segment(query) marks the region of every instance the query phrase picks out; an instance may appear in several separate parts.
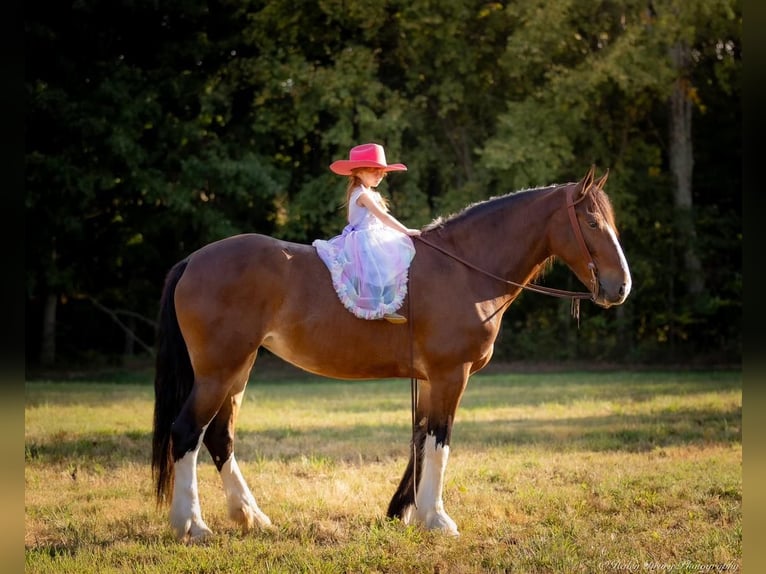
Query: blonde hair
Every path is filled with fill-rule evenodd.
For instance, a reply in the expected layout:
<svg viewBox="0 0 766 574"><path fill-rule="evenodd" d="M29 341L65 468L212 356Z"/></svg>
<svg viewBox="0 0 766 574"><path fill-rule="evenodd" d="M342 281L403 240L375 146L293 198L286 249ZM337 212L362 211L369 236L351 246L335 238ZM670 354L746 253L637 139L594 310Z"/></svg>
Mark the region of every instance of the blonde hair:
<svg viewBox="0 0 766 574"><path fill-rule="evenodd" d="M358 174L367 171L377 171L377 168L358 168L353 170L348 179L348 184L346 190L346 205L348 210L351 196L355 189L364 184ZM385 212L389 210L389 205L387 199L383 197L379 192L378 194Z"/></svg>

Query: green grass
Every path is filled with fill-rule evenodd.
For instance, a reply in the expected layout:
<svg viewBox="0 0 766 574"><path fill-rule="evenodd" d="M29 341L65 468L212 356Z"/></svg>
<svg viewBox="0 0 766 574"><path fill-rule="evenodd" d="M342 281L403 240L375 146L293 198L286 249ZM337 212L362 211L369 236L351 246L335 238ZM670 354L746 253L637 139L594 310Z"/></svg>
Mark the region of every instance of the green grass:
<svg viewBox="0 0 766 574"><path fill-rule="evenodd" d="M316 378L251 381L240 417L236 449L238 461L260 505L276 525L270 532L241 533L226 517L220 481L207 452L200 457L199 478L203 515L216 536L206 544L188 547L172 540L165 511L155 510L149 462L153 392L149 384L82 382L29 382L26 386L25 437L25 532L26 572L651 572L740 571L742 541L742 497L741 372L707 372L504 374L474 376L458 411L444 493L446 510L458 524L462 537L455 539L385 520L385 509L407 463L409 432L409 381L342 382Z"/></svg>

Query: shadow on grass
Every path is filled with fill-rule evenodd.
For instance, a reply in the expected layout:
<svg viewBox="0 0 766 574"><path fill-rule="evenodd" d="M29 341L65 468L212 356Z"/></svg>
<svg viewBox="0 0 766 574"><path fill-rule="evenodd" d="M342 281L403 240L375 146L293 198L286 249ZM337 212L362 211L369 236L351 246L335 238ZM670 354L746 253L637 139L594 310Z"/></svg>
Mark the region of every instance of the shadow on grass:
<svg viewBox="0 0 766 574"><path fill-rule="evenodd" d="M502 406L537 406L545 404L569 404L579 401L642 402L664 396L688 397L701 394L742 390L741 372L721 371L708 373L680 372L636 373L630 372L596 373L555 373L540 375L498 375L476 376L469 382L460 409Z"/></svg>
<svg viewBox="0 0 766 574"><path fill-rule="evenodd" d="M741 407L730 409L672 409L644 415L609 415L548 419L460 421L459 414L453 432L453 448L477 450L495 448L511 449L531 446L553 452L589 451L642 452L670 446L691 446L729 445L741 443ZM235 449L239 460L274 460L287 461L309 456L338 461L347 460L352 456L364 461L372 461L390 457L393 452L406 456L408 452L409 432L408 420L396 425L373 423L342 427L332 425L295 427L288 425L257 431L238 431ZM54 436L49 440L24 444L26 461L65 462L111 467L129 462L150 464L151 436L147 431L126 433L104 433L73 436Z"/></svg>
<svg viewBox="0 0 766 574"><path fill-rule="evenodd" d="M25 462L40 461L40 462L84 464L97 468L114 468L127 462L151 464L151 434L147 432L132 432L125 433L89 433L73 436L57 434L44 441L35 441L25 440Z"/></svg>
<svg viewBox="0 0 766 574"><path fill-rule="evenodd" d="M469 381L461 409L487 405L535 406L547 403L565 403L580 400L644 401L665 395L687 396L696 394L742 389L741 370L704 371L683 371L634 372L630 371L595 372L475 374ZM298 377L291 370L287 375L250 378L244 402L295 400L323 404L337 410L348 410L349 401L358 400L354 410L394 410L409 403L409 379L382 379L351 381L326 378L298 371ZM27 406L40 401L61 404L101 404L106 399L117 399L139 396L153 399L154 390L151 378L141 382L135 379L82 379L73 380L27 380Z"/></svg>
<svg viewBox="0 0 766 574"><path fill-rule="evenodd" d="M712 409L674 409L647 415L607 415L549 419L461 421L459 411L453 431L452 440L453 447L463 449L513 448L531 446L550 451L602 451L641 452L669 446L710 445L731 445L741 443L742 407L728 410ZM267 458L279 458L286 453L292 452L297 445L302 445L310 451L303 454L326 456L342 450L341 445L346 445L351 452L362 451L363 457L372 460L390 451L392 444L402 444L402 455L408 452L409 424L399 425L362 425L341 429L329 426L296 429L288 426L273 428L260 432L246 432L239 435L239 448Z"/></svg>
<svg viewBox="0 0 766 574"><path fill-rule="evenodd" d="M608 451L641 452L669 446L712 445L728 445L741 443L742 412L740 406L729 410L711 409L673 409L650 414L632 415L610 415L540 420L535 419L456 422L453 434L454 440L476 448L495 446L519 447L530 445L553 451L586 451L599 452Z"/></svg>

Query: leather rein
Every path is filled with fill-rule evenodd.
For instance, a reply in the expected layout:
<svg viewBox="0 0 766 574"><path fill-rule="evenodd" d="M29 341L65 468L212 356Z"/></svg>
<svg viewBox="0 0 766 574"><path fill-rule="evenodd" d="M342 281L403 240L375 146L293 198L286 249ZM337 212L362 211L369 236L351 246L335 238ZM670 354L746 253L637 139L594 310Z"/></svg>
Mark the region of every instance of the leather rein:
<svg viewBox="0 0 766 574"><path fill-rule="evenodd" d="M579 300L584 299L595 300L598 286L596 266L586 244L579 224L576 217L575 207L585 196L574 202L573 196L574 192L571 187L567 192L567 208L570 222L576 239L588 263L587 266L591 273L591 291L586 293L564 290L531 283L521 284L501 277L481 268L461 257L443 248L420 236L415 236L414 238L444 254L466 266L500 282L531 291L561 298L571 298L573 305L573 314L579 317Z"/></svg>

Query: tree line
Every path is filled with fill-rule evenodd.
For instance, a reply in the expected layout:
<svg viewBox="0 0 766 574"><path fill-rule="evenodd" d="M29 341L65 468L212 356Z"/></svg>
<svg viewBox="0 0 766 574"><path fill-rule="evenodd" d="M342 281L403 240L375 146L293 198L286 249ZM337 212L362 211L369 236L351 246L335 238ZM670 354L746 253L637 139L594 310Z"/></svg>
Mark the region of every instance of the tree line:
<svg viewBox="0 0 766 574"><path fill-rule="evenodd" d="M80 0L70 3L37 0L25 6L26 65L25 172L26 200L26 341L28 365L94 363L150 354L154 343L154 319L165 274L172 264L210 241L242 232L257 232L304 243L338 234L344 225L343 182L326 168L358 142L384 143L389 159L406 163L410 169L380 186L400 220L417 227L479 200L517 190L580 179L591 165L611 172L607 185L634 280L633 292L624 306L606 311L584 304L579 324L571 320L566 303L526 293L508 311L495 353L501 360L578 359L630 362L737 362L741 356L741 142L741 0L632 0L488 2L465 0L319 0L315 2L199 0ZM579 290L570 271L557 264L544 278L546 284Z"/></svg>

